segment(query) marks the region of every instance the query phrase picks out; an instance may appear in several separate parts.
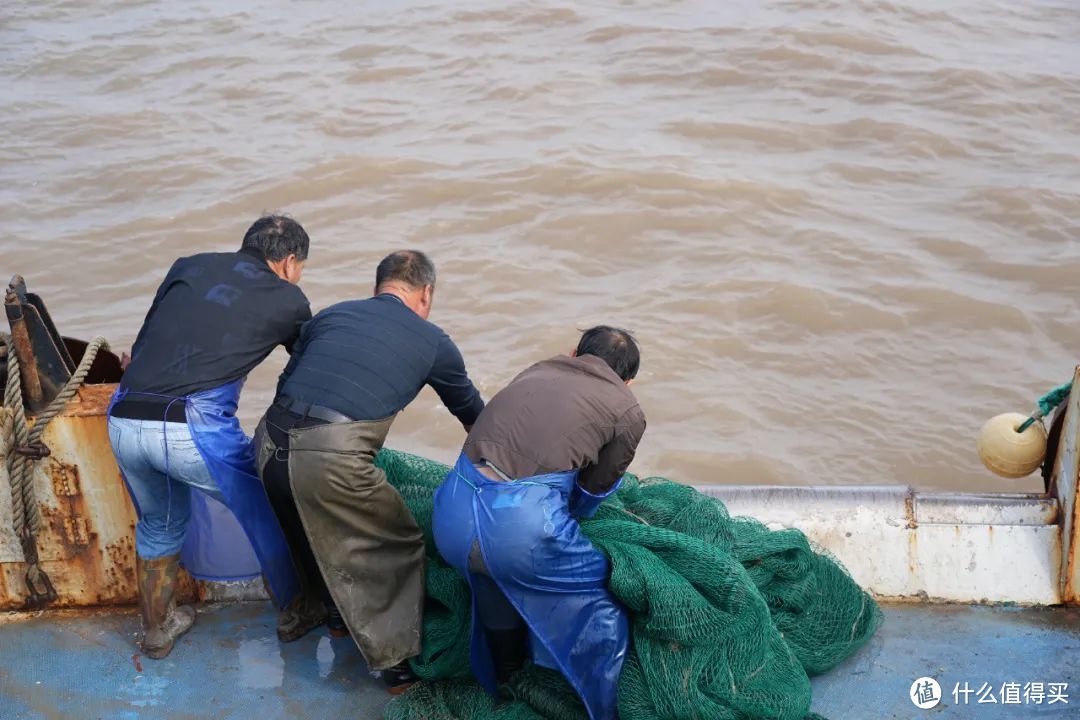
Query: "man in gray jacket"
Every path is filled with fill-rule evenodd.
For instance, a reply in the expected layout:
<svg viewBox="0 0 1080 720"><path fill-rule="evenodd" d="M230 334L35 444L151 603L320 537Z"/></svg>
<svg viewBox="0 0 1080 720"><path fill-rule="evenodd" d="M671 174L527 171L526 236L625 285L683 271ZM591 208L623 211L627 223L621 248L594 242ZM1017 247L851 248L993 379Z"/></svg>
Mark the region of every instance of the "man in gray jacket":
<svg viewBox="0 0 1080 720"><path fill-rule="evenodd" d="M480 683L493 694L529 652L535 664L560 671L583 699L592 720L615 720L617 709L617 684L629 639L626 612L608 591L609 562L579 530L578 519L590 517L606 497L615 492L645 430L645 416L629 387L639 368L639 352L635 339L626 331L601 325L585 332L573 353L533 364L490 400L473 427L459 459L435 495L433 533L440 554L468 580L473 596L472 669Z"/></svg>

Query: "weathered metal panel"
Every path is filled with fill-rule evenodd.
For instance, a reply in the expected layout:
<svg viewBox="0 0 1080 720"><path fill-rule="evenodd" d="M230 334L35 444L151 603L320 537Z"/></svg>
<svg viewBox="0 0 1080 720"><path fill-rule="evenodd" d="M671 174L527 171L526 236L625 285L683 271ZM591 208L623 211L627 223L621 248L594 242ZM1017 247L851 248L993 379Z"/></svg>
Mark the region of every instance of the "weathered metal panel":
<svg viewBox="0 0 1080 720"><path fill-rule="evenodd" d="M773 522L787 525L807 520L818 520L840 522L851 521L850 513L864 513L889 525L904 526L914 522L913 505L914 494L909 488L900 486L747 486L699 485L694 487L702 493L722 500L732 514L752 516L764 522Z"/></svg>
<svg viewBox="0 0 1080 720"><path fill-rule="evenodd" d="M754 517L772 527L797 527L815 544L840 560L858 583L882 598L963 602L1013 602L1029 604L1060 604L1061 532L1043 498L1020 495L997 503L982 495L954 495L942 500L903 488L767 487L699 486L700 491L723 500L732 514ZM920 507L932 518L976 521L932 523L920 521ZM984 522L990 517L1001 519L1000 523Z"/></svg>
<svg viewBox="0 0 1080 720"><path fill-rule="evenodd" d="M50 422L42 438L52 455L35 463L33 476L34 492L41 515L41 526L38 536L38 553L41 564L57 591L56 607L96 605L134 602L137 595L134 571L134 533L135 514L112 454L108 438L105 413L114 385L89 385L82 388L63 413ZM25 592L22 576L25 568L20 551L18 561L5 564L3 593L0 597L0 607L11 609L23 605Z"/></svg>
<svg viewBox="0 0 1080 720"><path fill-rule="evenodd" d="M1062 602L1058 583L1061 554L1060 533L1058 526L996 525L921 525L915 529L911 556L916 570L911 576L912 587L920 597L924 593L932 599L968 602L1003 602L1040 605L1058 604Z"/></svg>
<svg viewBox="0 0 1080 720"><path fill-rule="evenodd" d="M1057 521L1058 505L1056 499L1041 495L1002 493L997 494L965 493L935 494L915 494L915 519L918 524L961 524L976 525L980 524L1015 525L1052 525Z"/></svg>
<svg viewBox="0 0 1080 720"><path fill-rule="evenodd" d="M1078 467L1080 460L1077 449L1080 431L1080 366L1074 371L1073 390L1069 397L1058 456L1055 461L1055 490L1060 509L1060 522L1062 529L1062 565L1060 583L1062 596L1066 602L1080 603L1080 509L1077 502L1078 485L1080 478Z"/></svg>
<svg viewBox="0 0 1080 720"><path fill-rule="evenodd" d="M261 577L253 580L239 581L209 582L199 581L197 585L198 596L200 600L207 602L229 602L263 600L270 599Z"/></svg>
<svg viewBox="0 0 1080 720"><path fill-rule="evenodd" d="M84 385L61 414L50 423L42 439L52 454L36 464L33 477L35 495L42 516L38 540L39 559L59 595L51 607L75 607L135 603L137 599L134 539L136 516L112 452L108 437L106 411L116 384ZM0 462L0 576L0 610L23 608L26 592L23 576L25 569L23 551L12 528L11 501L6 472ZM218 583L195 582L182 572L180 596L183 600L203 599L208 601L261 599L266 597L261 581Z"/></svg>

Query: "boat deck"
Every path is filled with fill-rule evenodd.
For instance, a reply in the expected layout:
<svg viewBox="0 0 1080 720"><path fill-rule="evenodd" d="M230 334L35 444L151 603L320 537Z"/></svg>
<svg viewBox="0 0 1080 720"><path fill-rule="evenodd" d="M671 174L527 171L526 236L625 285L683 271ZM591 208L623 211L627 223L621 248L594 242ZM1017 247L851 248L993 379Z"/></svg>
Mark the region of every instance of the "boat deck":
<svg viewBox="0 0 1080 720"><path fill-rule="evenodd" d="M196 627L179 642L171 657L159 662L140 657L134 642L139 621L133 609L0 617L0 716L3 720L82 718L304 718L308 717L377 719L388 697L382 685L370 677L353 643L317 632L289 645L279 645L274 634L274 613L266 602L201 607ZM833 720L908 719L925 716L961 720L965 718L1080 718L1080 610L985 607L896 605L885 607L886 623L868 646L840 667L814 681L814 710ZM1000 696L1003 683L1068 683L1068 703L1003 705ZM943 702L932 710L918 710L907 697L912 681L921 676L934 676L942 685ZM971 694L967 705L953 702L953 686L965 683L977 692L985 684L993 686L998 704L978 704L978 692Z"/></svg>

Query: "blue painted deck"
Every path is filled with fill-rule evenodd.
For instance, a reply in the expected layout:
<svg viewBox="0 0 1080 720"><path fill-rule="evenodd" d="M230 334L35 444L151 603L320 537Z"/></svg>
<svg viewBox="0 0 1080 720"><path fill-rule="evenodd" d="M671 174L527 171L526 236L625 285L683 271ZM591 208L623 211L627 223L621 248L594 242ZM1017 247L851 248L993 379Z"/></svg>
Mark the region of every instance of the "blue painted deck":
<svg viewBox="0 0 1080 720"><path fill-rule="evenodd" d="M274 615L268 603L256 603L202 608L195 628L181 640L171 657L157 662L136 656L137 617L131 609L0 619L0 718L7 720L77 718L256 718L377 718L388 697L382 685L369 676L350 639L332 640L320 631L289 645L279 645L274 634ZM814 710L834 720L1033 718L1080 718L1080 611L944 606L889 606L883 629L864 650L828 675L814 679ZM966 682L976 690L986 682L999 692L1004 682L1068 683L1069 704L979 705L974 694L966 706L952 701L953 685ZM943 685L944 702L932 710L918 710L907 697L912 680L923 675L933 676Z"/></svg>

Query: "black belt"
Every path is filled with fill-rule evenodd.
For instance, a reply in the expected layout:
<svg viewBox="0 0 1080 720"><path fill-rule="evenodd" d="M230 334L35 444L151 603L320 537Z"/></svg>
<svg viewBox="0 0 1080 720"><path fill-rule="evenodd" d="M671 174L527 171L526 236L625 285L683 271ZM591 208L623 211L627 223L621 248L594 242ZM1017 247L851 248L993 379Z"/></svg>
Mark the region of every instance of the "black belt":
<svg viewBox="0 0 1080 720"><path fill-rule="evenodd" d="M312 404L286 397L282 397L275 400L275 405L285 410L301 417L322 420L329 423L348 422L354 422L353 418L345 414L327 407Z"/></svg>
<svg viewBox="0 0 1080 720"><path fill-rule="evenodd" d="M137 420L159 421L182 423L187 423L185 400L181 399L162 398L141 396L134 393L117 402L112 409L111 415L115 417Z"/></svg>

